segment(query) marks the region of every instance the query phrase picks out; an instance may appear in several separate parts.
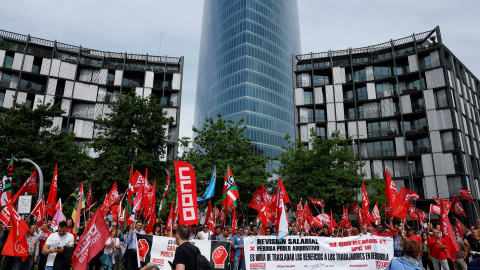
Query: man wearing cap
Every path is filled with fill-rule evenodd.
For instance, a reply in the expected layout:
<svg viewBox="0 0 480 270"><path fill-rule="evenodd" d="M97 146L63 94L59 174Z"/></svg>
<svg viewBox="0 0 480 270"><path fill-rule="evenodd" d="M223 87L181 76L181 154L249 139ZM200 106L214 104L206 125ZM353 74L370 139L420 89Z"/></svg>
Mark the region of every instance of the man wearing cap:
<svg viewBox="0 0 480 270"><path fill-rule="evenodd" d="M414 232L413 228L409 227L408 226L407 231L406 239L411 240L413 240L419 242L421 245L422 243L422 238L419 236L414 234Z"/></svg>
<svg viewBox="0 0 480 270"><path fill-rule="evenodd" d="M392 229L393 235L393 241L394 253L394 257L401 257L403 249L402 248L402 238L399 234L399 233L398 229L394 228Z"/></svg>

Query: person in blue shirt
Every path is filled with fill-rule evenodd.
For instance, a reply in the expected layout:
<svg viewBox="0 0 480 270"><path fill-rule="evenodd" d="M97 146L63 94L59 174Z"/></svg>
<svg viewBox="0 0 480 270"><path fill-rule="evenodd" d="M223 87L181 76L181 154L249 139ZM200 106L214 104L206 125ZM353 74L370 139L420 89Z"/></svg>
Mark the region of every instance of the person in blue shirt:
<svg viewBox="0 0 480 270"><path fill-rule="evenodd" d="M127 266L126 270L136 270L138 269L137 264L137 244L136 233L141 234L145 234L145 231L142 230L143 225L143 221L137 221L135 224L135 230L132 229L128 234L127 237L126 241L127 257Z"/></svg>
<svg viewBox="0 0 480 270"><path fill-rule="evenodd" d="M245 270L245 263L243 251L244 246L243 235L244 230L243 226L239 226L236 235L234 235L233 240L234 250L235 248L234 259L233 270L239 270L237 269Z"/></svg>

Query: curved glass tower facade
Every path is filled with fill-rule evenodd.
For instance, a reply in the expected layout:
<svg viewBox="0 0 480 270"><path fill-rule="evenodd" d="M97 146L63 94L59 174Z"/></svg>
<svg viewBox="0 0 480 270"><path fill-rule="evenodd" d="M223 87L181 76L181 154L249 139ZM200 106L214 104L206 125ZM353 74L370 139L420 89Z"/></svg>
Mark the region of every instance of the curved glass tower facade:
<svg viewBox="0 0 480 270"><path fill-rule="evenodd" d="M294 107L293 102L292 55L300 53L300 37L297 0L205 0L204 6L195 109L195 126L201 128L206 118L211 117L215 119L220 112L224 118L237 121L243 118L247 126L246 137L255 141L255 152L260 155L275 157L282 152L281 146L285 145L284 135L289 134L294 137Z"/></svg>

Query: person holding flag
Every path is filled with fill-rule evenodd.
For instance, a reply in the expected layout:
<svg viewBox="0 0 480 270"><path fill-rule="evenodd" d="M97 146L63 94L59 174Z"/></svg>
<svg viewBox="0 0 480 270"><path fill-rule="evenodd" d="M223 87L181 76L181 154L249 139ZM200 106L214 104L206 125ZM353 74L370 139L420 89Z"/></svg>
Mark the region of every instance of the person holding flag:
<svg viewBox="0 0 480 270"><path fill-rule="evenodd" d="M429 238L427 242L428 254L429 258L432 262L434 266L434 270L439 270L440 266L444 269L449 269L447 258L446 251L445 239L439 236L439 232L437 229L433 229L432 232L432 237Z"/></svg>
<svg viewBox="0 0 480 270"><path fill-rule="evenodd" d="M244 241L243 237L244 227L242 226L238 226L237 235L236 233L233 237L234 250L235 248L234 257L233 270L239 270L237 269L245 270L245 260L243 254L244 245Z"/></svg>
<svg viewBox="0 0 480 270"><path fill-rule="evenodd" d="M27 233L25 236L28 246L28 255L27 259L23 262L21 257L17 257L15 258L15 262L13 268L13 270L32 269L32 267L37 260L39 255L39 242L37 238L34 234L36 227L36 225L30 225L29 230L28 228Z"/></svg>

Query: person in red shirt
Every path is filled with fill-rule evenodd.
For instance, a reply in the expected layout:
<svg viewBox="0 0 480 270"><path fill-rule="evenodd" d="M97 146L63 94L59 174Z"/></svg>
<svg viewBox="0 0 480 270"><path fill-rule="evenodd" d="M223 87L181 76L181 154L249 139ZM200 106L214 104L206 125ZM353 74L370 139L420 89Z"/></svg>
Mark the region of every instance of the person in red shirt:
<svg viewBox="0 0 480 270"><path fill-rule="evenodd" d="M433 229L432 231L432 235L433 236L428 239L427 244L428 252L430 260L433 262L434 270L440 270L440 266L444 269L449 269L448 263L447 261L445 241L444 238L439 237L439 232L437 229Z"/></svg>
<svg viewBox="0 0 480 270"><path fill-rule="evenodd" d="M40 231L40 233L38 238L40 241L39 246L39 250L42 250L48 237L51 233L49 229L48 231L48 225L49 224L45 223L41 226ZM40 254L39 257L38 270L44 270L45 268L48 254Z"/></svg>
<svg viewBox="0 0 480 270"><path fill-rule="evenodd" d="M77 235L74 233L73 228L73 219L71 218L67 218L67 232L72 234L74 236L74 240L75 244L78 242Z"/></svg>
<svg viewBox="0 0 480 270"><path fill-rule="evenodd" d="M422 243L422 238L419 236L414 234L414 232L413 228L409 227L408 229L407 227L407 235L405 237L409 240L413 240L419 242L421 245Z"/></svg>

